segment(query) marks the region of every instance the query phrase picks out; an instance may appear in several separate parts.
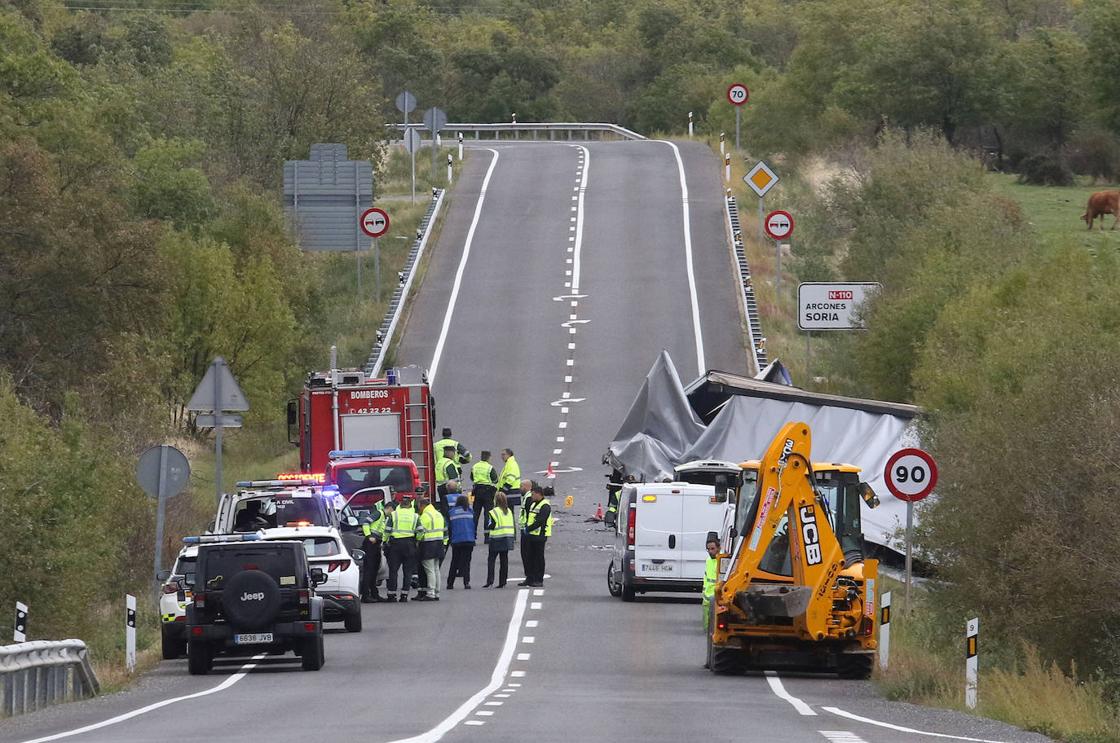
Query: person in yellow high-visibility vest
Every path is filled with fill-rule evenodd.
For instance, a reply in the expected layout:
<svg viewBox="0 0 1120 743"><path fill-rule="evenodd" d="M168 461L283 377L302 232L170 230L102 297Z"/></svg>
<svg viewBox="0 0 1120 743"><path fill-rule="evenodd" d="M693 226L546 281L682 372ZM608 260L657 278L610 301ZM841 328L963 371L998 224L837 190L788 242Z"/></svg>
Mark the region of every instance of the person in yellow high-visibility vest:
<svg viewBox="0 0 1120 743"><path fill-rule="evenodd" d="M422 588L415 600L422 601L438 601L440 590L440 562L444 554L445 529L446 525L443 515L426 497L419 501L420 511L416 533L416 539L419 543L421 565L426 577L426 588Z"/></svg>
<svg viewBox="0 0 1120 743"><path fill-rule="evenodd" d="M708 536L706 547L708 554L706 562L702 598L703 621L705 632L710 631L710 607L718 578L718 557L720 545L718 540L713 533Z"/></svg>
<svg viewBox="0 0 1120 743"><path fill-rule="evenodd" d="M490 460L491 452L483 449L480 453L480 460L471 469L473 505L473 521L477 539L477 528L479 520L493 508L494 498L498 483L498 475Z"/></svg>
<svg viewBox="0 0 1120 743"><path fill-rule="evenodd" d="M514 514L509 506L504 492L498 492L495 497L495 507L488 512L486 528L489 546L488 559L487 581L484 587L488 588L492 586L495 578L495 560L500 561L499 581L497 587L501 588L506 585L508 573L508 554L512 547L515 528Z"/></svg>

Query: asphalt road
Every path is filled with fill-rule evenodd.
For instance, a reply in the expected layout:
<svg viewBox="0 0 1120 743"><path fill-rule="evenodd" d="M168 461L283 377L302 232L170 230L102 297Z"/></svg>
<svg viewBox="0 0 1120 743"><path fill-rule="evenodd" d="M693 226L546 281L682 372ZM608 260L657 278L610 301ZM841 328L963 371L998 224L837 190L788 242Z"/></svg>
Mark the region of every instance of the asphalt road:
<svg viewBox="0 0 1120 743"><path fill-rule="evenodd" d="M660 141L586 144L513 144L472 148L395 358L397 364L418 363L432 368L439 425L448 425L472 451L513 447L527 476L555 465L559 522L549 546L546 588L484 590L485 548L475 549L473 590L454 589L437 604L366 605L363 634L331 633L323 671L304 674L289 659L262 659L252 669L233 659L209 677L188 677L184 661L164 662L128 691L0 722L0 740L156 741L187 736L194 740L540 741L836 741L878 743L925 740L935 732L944 740L1039 741L1047 739L969 716L884 701L871 684L826 677L715 677L703 669L704 645L698 600L648 597L627 605L607 595L605 576L612 534L587 519L606 494L600 458L660 349L668 347L684 379L705 367L746 371L735 284L724 236L719 166L706 147L688 143L678 145L689 197L685 201L674 148ZM514 554L512 575L520 579L520 562ZM575 506L563 509L563 496L571 494Z"/></svg>

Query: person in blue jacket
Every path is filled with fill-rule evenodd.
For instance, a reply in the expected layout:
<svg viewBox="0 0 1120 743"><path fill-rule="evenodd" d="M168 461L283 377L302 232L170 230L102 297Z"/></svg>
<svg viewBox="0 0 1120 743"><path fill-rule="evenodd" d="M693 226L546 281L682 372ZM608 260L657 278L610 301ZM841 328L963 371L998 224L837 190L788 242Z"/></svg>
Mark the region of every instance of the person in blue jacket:
<svg viewBox="0 0 1120 743"><path fill-rule="evenodd" d="M449 513L450 535L450 541L452 552L451 566L447 579L447 589L453 589L456 577L462 577L464 589L470 589L470 574L471 562L475 540L475 532L474 515L467 497L460 494Z"/></svg>

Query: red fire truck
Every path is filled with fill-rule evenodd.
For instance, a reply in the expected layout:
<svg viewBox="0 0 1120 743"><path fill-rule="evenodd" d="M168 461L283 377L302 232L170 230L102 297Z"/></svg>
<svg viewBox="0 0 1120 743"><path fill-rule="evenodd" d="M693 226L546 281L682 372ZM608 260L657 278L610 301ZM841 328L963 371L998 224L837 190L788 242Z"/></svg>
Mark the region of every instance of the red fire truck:
<svg viewBox="0 0 1120 743"><path fill-rule="evenodd" d="M314 474L325 473L329 463L329 453L338 450L362 450L399 449L402 457L415 461L421 483L427 484L429 492L435 492L434 459L432 449L435 412L426 373L418 367L412 366L398 369L388 369L384 378L370 378L361 370L334 370L310 373L298 399L288 402L289 441L299 446L301 471Z"/></svg>

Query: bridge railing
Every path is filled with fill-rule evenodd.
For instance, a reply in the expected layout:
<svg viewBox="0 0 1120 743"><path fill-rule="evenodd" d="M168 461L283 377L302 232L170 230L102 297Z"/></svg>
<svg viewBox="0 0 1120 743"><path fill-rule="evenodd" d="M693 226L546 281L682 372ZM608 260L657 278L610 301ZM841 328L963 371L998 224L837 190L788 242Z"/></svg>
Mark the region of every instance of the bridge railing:
<svg viewBox="0 0 1120 743"><path fill-rule="evenodd" d="M749 264L746 255L743 239L743 232L736 198L728 193L725 199L725 210L726 224L734 252L737 277L740 286L742 305L747 325L750 357L754 368L752 373L757 374L769 364L765 340L762 330L760 315Z"/></svg>
<svg viewBox="0 0 1120 743"><path fill-rule="evenodd" d="M81 640L71 639L59 641L33 641L0 646L0 717L9 717L33 711L57 703L96 695L100 687L90 662L87 647Z"/></svg>
<svg viewBox="0 0 1120 743"><path fill-rule="evenodd" d="M556 140L591 139L593 135L599 139L646 140L644 136L617 124L592 122L504 122L500 123L447 123L441 131L445 138L461 132L466 136L473 134L474 140L482 139L485 133L490 139L499 140L503 138L528 141L543 140L552 141ZM423 136L429 132L423 124L409 124L408 128L419 130ZM395 124L396 129L403 129L405 124Z"/></svg>

